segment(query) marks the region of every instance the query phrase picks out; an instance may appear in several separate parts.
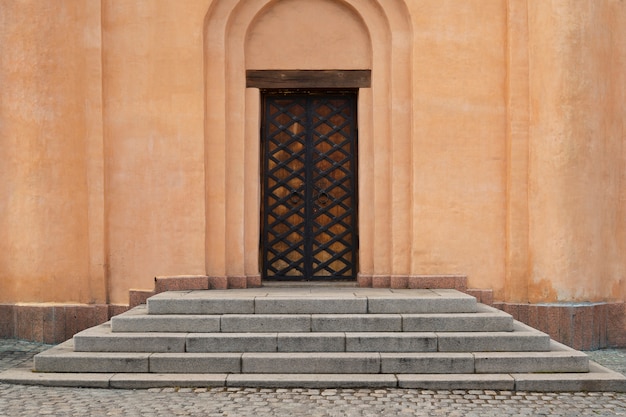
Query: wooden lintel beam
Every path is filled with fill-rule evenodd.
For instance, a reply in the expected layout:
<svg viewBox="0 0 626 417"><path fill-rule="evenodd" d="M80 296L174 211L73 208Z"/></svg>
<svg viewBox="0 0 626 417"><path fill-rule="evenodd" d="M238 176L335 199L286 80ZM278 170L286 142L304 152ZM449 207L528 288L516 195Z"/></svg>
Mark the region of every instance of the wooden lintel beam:
<svg viewBox="0 0 626 417"><path fill-rule="evenodd" d="M371 86L371 70L246 70L246 86L256 88L367 88Z"/></svg>

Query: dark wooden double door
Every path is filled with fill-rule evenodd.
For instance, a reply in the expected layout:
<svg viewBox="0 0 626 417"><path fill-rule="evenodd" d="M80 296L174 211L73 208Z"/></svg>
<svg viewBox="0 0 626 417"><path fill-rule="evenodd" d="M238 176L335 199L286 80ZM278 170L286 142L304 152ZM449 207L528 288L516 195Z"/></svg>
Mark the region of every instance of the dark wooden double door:
<svg viewBox="0 0 626 417"><path fill-rule="evenodd" d="M262 193L261 258L263 278L281 280L356 279L357 259L357 127L356 114L357 90L337 92L294 92L264 91L262 98Z"/></svg>

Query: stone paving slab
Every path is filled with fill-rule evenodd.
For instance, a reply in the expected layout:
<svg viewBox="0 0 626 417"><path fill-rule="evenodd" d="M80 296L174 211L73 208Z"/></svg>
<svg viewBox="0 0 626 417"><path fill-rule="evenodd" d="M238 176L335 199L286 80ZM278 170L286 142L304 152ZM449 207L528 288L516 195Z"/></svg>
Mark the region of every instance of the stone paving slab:
<svg viewBox="0 0 626 417"><path fill-rule="evenodd" d="M555 341L550 340L550 351L546 352L478 352L474 353L476 373L520 373L525 372L529 373L536 372L575 372L577 373L589 371L589 358L585 353L577 351Z"/></svg>
<svg viewBox="0 0 626 417"><path fill-rule="evenodd" d="M147 306L149 314L192 314L199 315L204 314L208 315L219 314L249 314L254 313L254 296L250 295L245 296L237 293L225 293L222 291L201 291L187 292L169 291L149 297L147 301ZM222 293L222 297L217 297L217 292Z"/></svg>
<svg viewBox="0 0 626 417"><path fill-rule="evenodd" d="M168 373L164 374L115 374L110 379L110 388L129 389L139 389L163 387L222 387L226 385L226 379L228 374L183 374Z"/></svg>
<svg viewBox="0 0 626 417"><path fill-rule="evenodd" d="M337 387L346 388L360 388L367 387L371 389L376 388L393 387L397 386L397 378L393 375L332 374L242 374L236 375L228 375L227 386L238 387L281 388L333 388Z"/></svg>
<svg viewBox="0 0 626 417"><path fill-rule="evenodd" d="M259 297L255 299L255 314L310 314L322 312L326 312L330 314L360 314L367 313L368 305L368 299L364 297L333 295L285 296L270 295L266 297Z"/></svg>
<svg viewBox="0 0 626 417"><path fill-rule="evenodd" d="M306 353L280 353L276 354L264 353L244 353L242 357L242 373L283 374L378 374L380 370L380 355L376 353L347 353L310 352Z"/></svg>
<svg viewBox="0 0 626 417"><path fill-rule="evenodd" d="M390 332L360 333L345 333L346 351L351 352L436 352L438 347L438 339L436 333L422 332Z"/></svg>
<svg viewBox="0 0 626 417"><path fill-rule="evenodd" d="M465 389L515 390L515 379L511 375L501 374L483 374L479 375L473 374L445 375L437 374L397 374L399 388L412 388L442 390Z"/></svg>
<svg viewBox="0 0 626 417"><path fill-rule="evenodd" d="M191 374L198 373L241 373L241 353L156 353L151 355L149 360L150 368L150 372L159 373L187 373Z"/></svg>
<svg viewBox="0 0 626 417"><path fill-rule="evenodd" d="M111 321L106 323L93 327L78 333L73 337L75 350L81 352L185 352L187 333L161 333L155 332L133 333L112 333L111 328Z"/></svg>
<svg viewBox="0 0 626 417"><path fill-rule="evenodd" d="M244 333L197 333L195 334L189 334L187 338L186 347L187 352L199 353L212 352L277 352L277 333L256 333L252 334Z"/></svg>
<svg viewBox="0 0 626 417"><path fill-rule="evenodd" d="M476 311L477 305L475 297L460 293L438 293L433 290L431 294L417 296L405 290L406 292L393 293L392 295L372 295L367 297L368 309L369 313L383 314L404 313L408 314L425 313L471 313Z"/></svg>
<svg viewBox="0 0 626 417"><path fill-rule="evenodd" d="M510 374L515 380L515 389L522 391L530 390L543 392L550 391L607 391L626 392L626 379L623 375L608 369L594 362L589 363L590 373L543 374Z"/></svg>
<svg viewBox="0 0 626 417"><path fill-rule="evenodd" d="M148 314L148 308L144 305L140 305L122 314L112 317L111 322L112 332L194 332L216 332L220 331L221 321L221 315L163 315Z"/></svg>
<svg viewBox="0 0 626 417"><path fill-rule="evenodd" d="M215 331L238 333L239 332L311 332L311 315L305 314L252 314L250 315L236 314L221 316L221 328Z"/></svg>
<svg viewBox="0 0 626 417"><path fill-rule="evenodd" d="M475 313L443 313L435 314L431 313L417 314L402 314L402 331L426 331L449 332L492 332L499 331L501 332L514 330L514 321L512 316L504 312L482 304L477 304Z"/></svg>
<svg viewBox="0 0 626 417"><path fill-rule="evenodd" d="M511 332L490 332L486 333L466 332L436 332L438 343L438 350L442 352L493 352L498 351L519 352L550 351L550 337L546 334L540 331L527 326L520 322L514 320L514 330Z"/></svg>
<svg viewBox="0 0 626 417"><path fill-rule="evenodd" d="M381 353L381 373L404 374L436 374L467 373L474 373L474 355L470 353Z"/></svg>
<svg viewBox="0 0 626 417"><path fill-rule="evenodd" d="M71 339L46 351L37 354L34 358L35 369L41 372L69 372L78 373L82 372L87 373L113 373L120 372L143 373L150 372L149 353L119 352L74 352L74 345Z"/></svg>
<svg viewBox="0 0 626 417"><path fill-rule="evenodd" d="M311 328L312 332L343 332L347 331L354 332L379 332L402 331L402 316L399 314L379 314L375 315L371 314L313 314L311 317Z"/></svg>
<svg viewBox="0 0 626 417"><path fill-rule="evenodd" d="M334 332L318 332L314 333L279 333L277 336L277 352L342 352L346 351L346 338L344 333Z"/></svg>
<svg viewBox="0 0 626 417"><path fill-rule="evenodd" d="M18 366L2 372L0 372L0 383L48 386L51 387L76 387L99 388L108 388L110 379L116 374L112 373L82 373L78 374L72 373L47 373L33 372L33 362L29 360Z"/></svg>

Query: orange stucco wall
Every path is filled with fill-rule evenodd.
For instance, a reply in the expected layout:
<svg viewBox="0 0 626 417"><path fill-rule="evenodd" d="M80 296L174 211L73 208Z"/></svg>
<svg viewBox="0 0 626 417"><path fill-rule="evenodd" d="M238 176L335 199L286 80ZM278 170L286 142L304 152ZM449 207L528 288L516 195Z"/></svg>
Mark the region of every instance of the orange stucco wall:
<svg viewBox="0 0 626 417"><path fill-rule="evenodd" d="M106 182L106 244L110 300L116 303L128 302L128 288L151 288L153 276L184 273L191 274L204 273L205 232L204 135L203 20L209 5L207 1L186 2L183 8L176 2L115 1L102 2L103 78L103 123L105 128Z"/></svg>
<svg viewBox="0 0 626 417"><path fill-rule="evenodd" d="M624 246L626 242L624 232L624 120L626 115L624 71L626 62L626 6L620 2L606 1L554 1L550 2L530 2L529 14L530 88L530 197L529 201L531 269L528 293L530 301L623 299L626 292Z"/></svg>
<svg viewBox="0 0 626 417"><path fill-rule="evenodd" d="M102 140L100 6L93 2L73 2L53 3L33 1L15 2L4 0L0 6L0 161L0 302L37 301L101 302L106 299L104 277L102 211Z"/></svg>
<svg viewBox="0 0 626 417"><path fill-rule="evenodd" d="M413 134L414 175L413 190L413 247L411 259L412 270L427 273L468 273L472 287L493 289L501 295L505 273L505 223L506 113L504 88L506 76L506 1L441 1L408 2L413 18L413 57L414 61L413 90L414 129Z"/></svg>
<svg viewBox="0 0 626 417"><path fill-rule="evenodd" d="M470 287L494 289L495 299L518 302L623 300L626 296L626 199L625 134L626 106L626 3L610 0L323 0L247 1L224 0L156 1L124 0L39 2L0 1L0 303L37 302L127 303L129 288L152 288L154 275L253 275L258 273L258 90L245 88L245 69L372 68L372 88L360 92L359 117L360 272L373 275L467 274ZM273 44L282 19L290 31L307 28L306 36L286 35ZM342 42L356 46L341 55Z"/></svg>

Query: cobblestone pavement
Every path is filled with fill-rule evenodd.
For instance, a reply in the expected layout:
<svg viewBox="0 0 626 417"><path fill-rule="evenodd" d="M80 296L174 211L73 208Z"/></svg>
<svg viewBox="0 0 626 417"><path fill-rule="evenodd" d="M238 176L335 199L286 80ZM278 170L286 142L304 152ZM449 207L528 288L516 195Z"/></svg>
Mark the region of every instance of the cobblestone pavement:
<svg viewBox="0 0 626 417"><path fill-rule="evenodd" d="M414 416L626 416L626 394L612 393L541 393L479 390L433 391L402 389L247 389L240 388L188 389L169 388L141 390L85 389L11 385L0 383L0 416L187 416ZM10 340L0 340L0 371L11 368L31 359L33 355L50 347L46 345ZM593 360L621 372L626 371L626 350L613 349L589 353Z"/></svg>

